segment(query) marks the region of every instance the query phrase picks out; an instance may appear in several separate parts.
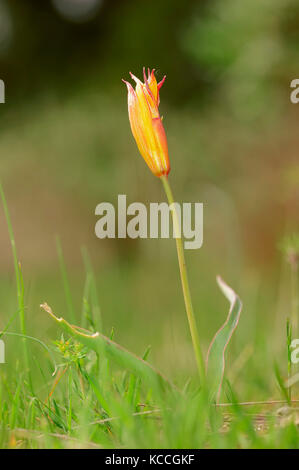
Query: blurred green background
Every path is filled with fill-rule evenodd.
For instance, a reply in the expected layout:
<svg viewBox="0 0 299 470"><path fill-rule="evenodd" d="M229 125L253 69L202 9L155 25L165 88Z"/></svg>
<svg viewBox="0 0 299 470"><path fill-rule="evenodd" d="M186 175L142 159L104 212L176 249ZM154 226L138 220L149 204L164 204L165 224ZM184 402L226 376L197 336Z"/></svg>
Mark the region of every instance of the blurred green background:
<svg viewBox="0 0 299 470"><path fill-rule="evenodd" d="M189 1L171 0L144 2L137 0L54 0L45 2L0 0L0 74L6 85L6 103L0 106L0 176L9 205L25 282L27 333L50 342L59 334L51 322L39 308L41 301L47 301L56 313L67 316L67 306L59 266L55 236L59 235L69 276L73 305L79 321L85 280L82 246L89 252L95 272L103 322L103 332L107 334L115 327L115 340L139 354L152 344L151 361L171 377L185 379L196 370L180 286L174 240L98 240L94 233L96 204L104 201L116 203L118 194L126 194L128 203L138 201L147 204L165 199L160 181L152 175L139 155L129 129L126 89L121 81L131 71L141 78L143 65L156 68L157 78L168 77L161 91L161 110L168 139L171 164L171 182L178 201L204 202L204 243L202 249L186 252L195 309L205 350L227 314L228 305L216 285L215 278L218 273L241 295L244 305L240 324L230 347L228 376L242 399L256 398L265 399L277 394L272 365L277 359L286 374L285 321L290 312L290 269L278 248L282 236L298 230L299 184L298 135L299 107L290 102L290 81L299 76L299 6L297 0L229 0ZM0 214L0 330L16 308L15 287L10 244L2 208ZM15 341L7 338L7 371L12 357L18 357ZM9 329L17 331L17 319Z"/></svg>

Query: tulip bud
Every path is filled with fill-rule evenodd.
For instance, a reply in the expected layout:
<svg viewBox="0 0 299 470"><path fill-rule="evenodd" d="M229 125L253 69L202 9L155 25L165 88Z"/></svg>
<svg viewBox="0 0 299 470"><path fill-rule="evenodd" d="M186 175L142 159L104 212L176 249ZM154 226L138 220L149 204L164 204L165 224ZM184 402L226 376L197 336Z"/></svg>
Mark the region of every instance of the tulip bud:
<svg viewBox="0 0 299 470"><path fill-rule="evenodd" d="M159 91L164 82L166 77L161 81L157 83L154 72L148 69L148 77L146 77L145 69L143 69L144 83L131 73L131 78L135 81L136 85L135 90L129 82L122 80L126 83L128 91L128 110L131 129L139 150L142 156L153 173L157 176L168 175L170 170L167 141L164 129L158 108L160 102Z"/></svg>

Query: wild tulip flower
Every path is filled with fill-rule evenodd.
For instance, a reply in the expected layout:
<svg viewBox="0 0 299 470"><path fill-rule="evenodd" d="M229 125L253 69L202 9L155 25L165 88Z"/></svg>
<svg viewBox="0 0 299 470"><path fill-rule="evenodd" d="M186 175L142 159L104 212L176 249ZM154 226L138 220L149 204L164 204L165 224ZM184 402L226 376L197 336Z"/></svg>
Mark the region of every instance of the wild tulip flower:
<svg viewBox="0 0 299 470"><path fill-rule="evenodd" d="M158 177L169 174L170 169L167 141L165 132L159 112L159 105L160 101L159 92L165 80L165 76L158 84L153 70L148 69L148 76L146 76L145 68L143 67L144 83L131 73L129 74L136 84L135 90L129 82L123 80L127 86L128 92L128 110L131 129L139 150L141 154L151 171Z"/></svg>
<svg viewBox="0 0 299 470"><path fill-rule="evenodd" d="M148 77L143 67L144 83L131 73L129 74L136 84L135 90L129 82L122 80L126 83L128 91L128 106L129 118L132 132L140 152L153 174L159 177L164 187L171 210L173 220L181 279L182 286L186 310L195 354L202 386L205 384L205 373L200 344L191 298L183 247L177 211L174 206L174 199L168 178L168 174L170 170L167 141L164 129L158 108L160 102L159 91L165 80L166 76L158 84L155 77L154 70L148 69Z"/></svg>

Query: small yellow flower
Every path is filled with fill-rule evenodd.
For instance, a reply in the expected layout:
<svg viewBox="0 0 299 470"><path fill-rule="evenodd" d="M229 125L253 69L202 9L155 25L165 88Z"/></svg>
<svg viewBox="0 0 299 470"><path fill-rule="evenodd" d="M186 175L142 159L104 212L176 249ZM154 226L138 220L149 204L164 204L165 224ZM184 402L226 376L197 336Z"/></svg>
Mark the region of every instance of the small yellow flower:
<svg viewBox="0 0 299 470"><path fill-rule="evenodd" d="M160 102L159 91L165 80L166 76L158 84L155 77L154 68L151 72L148 68L148 75L146 78L145 68L143 68L144 84L130 72L131 78L136 82L136 86L135 90L129 82L122 80L126 83L128 90L128 110L131 129L139 150L142 156L153 173L157 176L168 175L170 168L167 141L164 129L158 108Z"/></svg>

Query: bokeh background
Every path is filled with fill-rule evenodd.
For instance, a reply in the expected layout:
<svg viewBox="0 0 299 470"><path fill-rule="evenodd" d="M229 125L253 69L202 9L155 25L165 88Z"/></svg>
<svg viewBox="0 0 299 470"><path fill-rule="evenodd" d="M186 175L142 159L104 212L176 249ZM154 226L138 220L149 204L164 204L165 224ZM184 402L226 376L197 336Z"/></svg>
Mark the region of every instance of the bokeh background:
<svg viewBox="0 0 299 470"><path fill-rule="evenodd" d="M218 273L241 295L244 305L240 324L230 347L228 376L241 399L264 398L278 394L272 365L276 360L286 374L285 323L291 308L290 268L278 247L283 237L298 230L299 184L298 135L299 107L290 102L290 81L299 76L299 6L297 0L187 0L142 1L138 0L56 0L41 2L30 0L0 0L0 74L6 85L6 103L0 106L0 175L10 210L25 282L27 332L50 343L60 334L38 306L46 300L56 313L67 316L71 303L79 321L84 303L85 267L81 247L89 253L96 277L104 334L115 328L115 340L140 355L150 343L152 362L174 379L183 380L196 371L180 285L174 240L98 240L94 233L96 204L105 201L116 203L118 194L126 194L128 202L139 201L147 204L165 199L160 181L152 175L137 151L128 123L126 89L120 78L128 78L129 70L141 77L143 65L156 68L158 78L168 75L161 93L161 109L169 143L172 185L178 201L204 202L204 243L202 249L186 253L195 308L205 349L227 315L228 305L216 285L215 278ZM0 330L16 308L15 285L10 246L4 214L0 209ZM68 274L72 298L66 299L57 252L56 236L60 239ZM7 362L18 353L15 342L7 339ZM17 319L9 329L18 331Z"/></svg>

